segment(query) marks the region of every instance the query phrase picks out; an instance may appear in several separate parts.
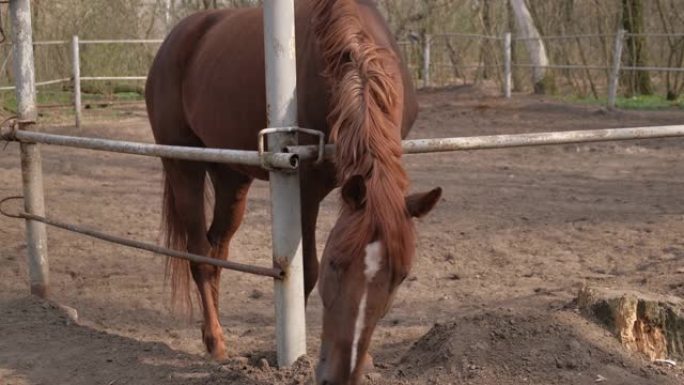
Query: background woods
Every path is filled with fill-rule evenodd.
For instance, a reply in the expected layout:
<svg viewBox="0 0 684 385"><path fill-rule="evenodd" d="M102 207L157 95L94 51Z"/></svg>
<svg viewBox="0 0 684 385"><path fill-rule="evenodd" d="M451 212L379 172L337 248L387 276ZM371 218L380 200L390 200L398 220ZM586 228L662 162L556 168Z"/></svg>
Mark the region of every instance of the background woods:
<svg viewBox="0 0 684 385"><path fill-rule="evenodd" d="M655 67L684 68L684 0L377 0L378 4L400 42L419 85L441 86L463 84L474 84L501 88L503 80L503 33L513 32L513 91L560 94L564 96L601 98L605 95L612 61L615 33L623 27L627 32L622 53L622 67ZM260 0L32 0L34 41L63 40L65 44L35 46L37 81L70 77L70 48L68 42L74 34L83 39L162 39L169 27L185 16L202 9L259 5ZM109 44L105 45L86 45L81 48L81 73L90 76L140 76L145 75L159 44ZM684 91L684 72L640 71L625 69L620 74L620 94L627 97L654 94L673 100L679 99ZM12 85L10 35L7 4L0 4L2 26L7 33L8 41L0 46L0 86ZM143 81L90 81L83 85L84 93L109 94L128 91L141 92ZM44 96L51 92L67 91L71 87L67 82L42 90ZM429 80L425 78L425 45L430 43ZM584 68L548 68L548 66L578 66ZM11 97L11 93L1 91L0 99Z"/></svg>

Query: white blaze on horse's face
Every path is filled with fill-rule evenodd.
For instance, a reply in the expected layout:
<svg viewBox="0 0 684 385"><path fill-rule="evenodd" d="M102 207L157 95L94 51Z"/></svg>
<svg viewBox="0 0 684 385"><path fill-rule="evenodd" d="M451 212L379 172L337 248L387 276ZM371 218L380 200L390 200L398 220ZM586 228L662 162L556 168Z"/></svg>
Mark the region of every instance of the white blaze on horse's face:
<svg viewBox="0 0 684 385"><path fill-rule="evenodd" d="M358 384L369 360L367 353L372 333L378 321L384 314L391 299L391 295L395 288L391 283L384 243L380 241L375 241L366 245L363 252L351 259L350 265L341 266L337 265L335 256L344 254L344 250L329 242L323 256L319 289L324 304L323 331L320 360L317 369L317 384L352 385Z"/></svg>
<svg viewBox="0 0 684 385"><path fill-rule="evenodd" d="M350 374L354 372L358 358L358 342L365 325L368 283L369 285L381 267L382 259L382 244L379 240L366 246L364 262L365 266L364 273L366 280L362 297L358 310L355 325L350 365Z"/></svg>

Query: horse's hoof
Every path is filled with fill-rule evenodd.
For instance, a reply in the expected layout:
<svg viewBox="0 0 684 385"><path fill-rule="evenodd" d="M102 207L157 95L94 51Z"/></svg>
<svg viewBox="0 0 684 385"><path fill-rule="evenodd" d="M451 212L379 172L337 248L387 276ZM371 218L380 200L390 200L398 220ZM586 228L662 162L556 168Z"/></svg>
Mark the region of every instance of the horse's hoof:
<svg viewBox="0 0 684 385"><path fill-rule="evenodd" d="M226 361L226 349L225 344L222 338L211 337L207 334L205 334L203 339L208 353L211 355L212 359L218 362Z"/></svg>
<svg viewBox="0 0 684 385"><path fill-rule="evenodd" d="M372 357L369 353L365 353L364 357L361 363L362 371L365 374L372 372L375 368L374 362Z"/></svg>
<svg viewBox="0 0 684 385"><path fill-rule="evenodd" d="M225 362L227 359L226 349L224 344L220 343L213 347L210 351L213 360L217 362Z"/></svg>

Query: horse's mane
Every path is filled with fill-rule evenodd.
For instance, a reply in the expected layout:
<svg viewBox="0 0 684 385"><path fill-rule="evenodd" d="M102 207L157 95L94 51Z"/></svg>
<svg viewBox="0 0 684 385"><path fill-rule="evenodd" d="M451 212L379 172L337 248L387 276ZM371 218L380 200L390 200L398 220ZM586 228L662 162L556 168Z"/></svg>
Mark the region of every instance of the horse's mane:
<svg viewBox="0 0 684 385"><path fill-rule="evenodd" d="M359 12L359 6L355 0L314 0L313 18L314 29L324 61L324 76L328 79L331 89L330 111L327 119L331 128L330 141L337 143L336 162L338 181L342 184L353 175L362 175L366 183L366 199L362 211L352 214L353 221L357 222L347 227L347 233L341 235L342 242L353 251L347 256L363 254L362 250L368 243L377 239L382 240L394 270L405 270L410 264L410 253L405 252L413 237L412 223L408 218L404 197L408 184L408 178L400 160L402 153L399 123L393 120L391 113L401 101L396 84L401 78L390 75L388 66L397 60L395 53L377 45L364 27ZM343 211L353 209L343 204Z"/></svg>

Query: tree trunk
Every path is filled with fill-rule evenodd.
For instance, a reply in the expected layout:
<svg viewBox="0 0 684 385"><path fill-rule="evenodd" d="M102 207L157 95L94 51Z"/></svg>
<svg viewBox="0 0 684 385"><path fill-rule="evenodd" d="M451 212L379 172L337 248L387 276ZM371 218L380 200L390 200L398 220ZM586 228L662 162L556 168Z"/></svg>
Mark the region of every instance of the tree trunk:
<svg viewBox="0 0 684 385"><path fill-rule="evenodd" d="M202 0L203 5L203 9L216 9L217 7L217 1L215 0Z"/></svg>
<svg viewBox="0 0 684 385"><path fill-rule="evenodd" d="M492 53L491 42L489 39L484 39L481 44L480 51L480 62L483 66L482 77L485 79L489 79L491 70L490 69L493 65L491 54ZM490 0L483 0L481 7L481 19L484 34L489 36L493 35L493 31L491 19Z"/></svg>
<svg viewBox="0 0 684 385"><path fill-rule="evenodd" d="M525 41L528 53L533 69L533 80L535 93L540 94L544 94L552 92L554 87L552 75L546 68L549 62L545 47L524 0L510 0L515 17L517 28L521 36L526 39Z"/></svg>
<svg viewBox="0 0 684 385"><path fill-rule="evenodd" d="M523 87L521 79L520 68L514 65L514 64L518 62L519 51L517 48L517 43L514 39L511 42L511 62L512 66L511 70L511 74L512 92L523 92ZM515 19L513 10L510 2L507 2L507 27L509 32L513 33L515 30Z"/></svg>
<svg viewBox="0 0 684 385"><path fill-rule="evenodd" d="M643 5L642 0L622 0L622 25L628 34L639 34L644 32L644 24ZM625 71L623 77L623 82L625 86L628 97L641 94L644 95L651 95L653 91L649 74L647 71ZM647 65L647 54L645 38L641 36L628 35L626 42L627 53L626 58L626 66L641 67Z"/></svg>
<svg viewBox="0 0 684 385"><path fill-rule="evenodd" d="M680 38L668 36L667 40L669 48L669 53L667 61L667 67L674 68L680 68L684 66L684 37ZM682 72L668 72L665 74L666 80L666 96L667 100L674 101L678 99L681 93L680 80L682 77ZM669 34L673 33L672 23L668 19L667 15L677 14L675 12L669 13L664 8L661 0L657 0L656 4L662 27L663 26L665 33Z"/></svg>

